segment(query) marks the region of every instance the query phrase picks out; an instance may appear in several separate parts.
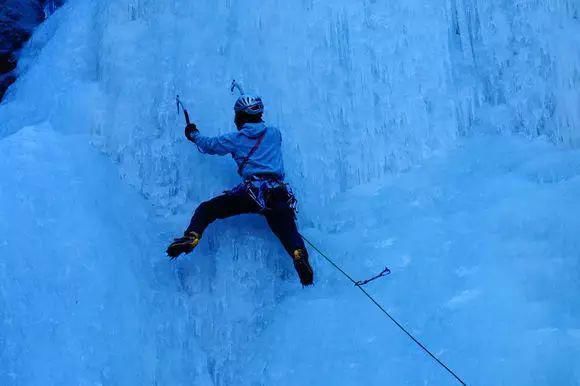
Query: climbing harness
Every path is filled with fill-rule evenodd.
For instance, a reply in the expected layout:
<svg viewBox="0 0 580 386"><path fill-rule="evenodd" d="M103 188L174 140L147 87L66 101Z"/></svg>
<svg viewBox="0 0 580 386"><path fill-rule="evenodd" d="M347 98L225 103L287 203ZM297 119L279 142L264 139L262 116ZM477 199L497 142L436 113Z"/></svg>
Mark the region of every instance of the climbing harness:
<svg viewBox="0 0 580 386"><path fill-rule="evenodd" d="M232 189L224 192L226 194L234 195L236 194L245 193L257 204L260 209L260 212L265 212L271 210L267 205L268 198L272 191L276 189L284 189L288 197L288 206L293 212L295 217L298 211L297 208L297 200L292 190L288 184L273 176L272 177L258 176L251 176Z"/></svg>
<svg viewBox="0 0 580 386"><path fill-rule="evenodd" d="M461 385L466 386L467 384L452 370L439 359L424 345L416 338L400 323L388 312L385 309L382 305L363 288L363 285L382 276L387 275L389 271L388 268L373 278L363 281L356 281L347 273L334 262L331 258L326 255L304 236L300 234L303 240L308 244L329 263L340 272L358 288L362 291L365 296L383 313L403 332L425 352L459 382Z"/></svg>

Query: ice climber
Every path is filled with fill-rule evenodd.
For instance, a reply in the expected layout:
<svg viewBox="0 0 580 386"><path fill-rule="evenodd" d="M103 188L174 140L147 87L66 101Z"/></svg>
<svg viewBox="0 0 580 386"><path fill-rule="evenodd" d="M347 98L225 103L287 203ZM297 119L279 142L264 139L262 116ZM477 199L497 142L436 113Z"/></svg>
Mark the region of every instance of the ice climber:
<svg viewBox="0 0 580 386"><path fill-rule="evenodd" d="M238 131L215 137L206 137L201 135L195 124L191 123L186 126L185 133L186 138L196 144L200 152L205 154L220 155L231 154L238 166L238 174L243 178L243 182L235 188L199 205L182 237L175 239L167 249L167 254L173 259L184 253L190 253L198 244L205 230L213 221L241 214L256 213L263 215L272 231L278 238L292 259L302 285L311 285L313 281L313 272L309 263L308 254L295 222L295 199L289 186L284 181L284 170L281 146L281 132L276 128L267 126L262 119L264 107L261 98L248 95L240 95L234 106L236 127Z"/></svg>

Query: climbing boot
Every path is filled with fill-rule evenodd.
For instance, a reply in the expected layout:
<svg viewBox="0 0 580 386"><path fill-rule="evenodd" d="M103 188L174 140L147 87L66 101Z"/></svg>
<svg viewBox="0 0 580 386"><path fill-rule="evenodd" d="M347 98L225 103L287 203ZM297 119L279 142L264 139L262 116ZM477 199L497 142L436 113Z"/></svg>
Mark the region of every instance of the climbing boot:
<svg viewBox="0 0 580 386"><path fill-rule="evenodd" d="M296 249L292 254L294 265L303 286L308 286L313 284L313 272L312 268L309 263L307 251L304 249Z"/></svg>
<svg viewBox="0 0 580 386"><path fill-rule="evenodd" d="M182 253L188 254L197 246L202 236L195 232L188 232L183 237L174 239L173 243L170 244L166 251L167 255L173 259L177 257Z"/></svg>

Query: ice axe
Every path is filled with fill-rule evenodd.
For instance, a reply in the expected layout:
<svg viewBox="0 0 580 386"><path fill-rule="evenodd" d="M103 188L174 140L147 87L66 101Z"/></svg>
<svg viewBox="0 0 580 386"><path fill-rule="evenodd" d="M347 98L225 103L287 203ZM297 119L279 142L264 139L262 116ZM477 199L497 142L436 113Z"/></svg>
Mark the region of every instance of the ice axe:
<svg viewBox="0 0 580 386"><path fill-rule="evenodd" d="M236 89L239 91L240 95L244 95L245 94L243 89L241 85L234 79L231 84L230 91L232 93L234 93L234 89Z"/></svg>
<svg viewBox="0 0 580 386"><path fill-rule="evenodd" d="M190 118L187 110L183 104L180 100L179 95L177 95L176 98L177 112L179 116L180 112L180 107L183 111L186 123L186 125L190 125Z"/></svg>
<svg viewBox="0 0 580 386"><path fill-rule="evenodd" d="M187 110L181 101L179 95L176 95L176 100L177 112L179 116L180 110L180 109L183 110L184 115L186 123L188 126L190 123L190 118ZM244 95L244 91L242 87L236 80L232 80L230 91L233 93L236 88L239 91L240 95Z"/></svg>

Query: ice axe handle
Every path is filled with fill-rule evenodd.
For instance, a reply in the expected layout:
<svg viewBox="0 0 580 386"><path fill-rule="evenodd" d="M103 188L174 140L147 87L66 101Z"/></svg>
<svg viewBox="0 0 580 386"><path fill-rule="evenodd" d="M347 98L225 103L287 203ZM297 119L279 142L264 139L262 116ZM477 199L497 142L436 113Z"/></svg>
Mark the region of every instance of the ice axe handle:
<svg viewBox="0 0 580 386"><path fill-rule="evenodd" d="M179 95L176 96L177 111L179 115L180 106L182 110L183 110L187 126L188 125L190 124L190 118L187 110L183 105L183 104L180 100Z"/></svg>

